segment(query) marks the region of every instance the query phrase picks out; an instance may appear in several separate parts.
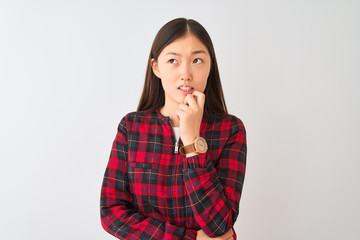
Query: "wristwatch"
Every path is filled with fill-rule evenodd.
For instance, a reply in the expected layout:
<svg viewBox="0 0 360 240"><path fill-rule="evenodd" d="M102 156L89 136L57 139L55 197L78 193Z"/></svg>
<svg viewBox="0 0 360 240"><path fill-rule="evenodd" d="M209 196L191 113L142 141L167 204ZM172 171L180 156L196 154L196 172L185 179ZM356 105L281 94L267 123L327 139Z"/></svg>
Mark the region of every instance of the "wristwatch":
<svg viewBox="0 0 360 240"><path fill-rule="evenodd" d="M180 147L179 151L180 153L180 154L184 155L195 152L200 153L204 153L208 150L208 146L206 140L203 138L199 136L197 136L192 144L185 146Z"/></svg>

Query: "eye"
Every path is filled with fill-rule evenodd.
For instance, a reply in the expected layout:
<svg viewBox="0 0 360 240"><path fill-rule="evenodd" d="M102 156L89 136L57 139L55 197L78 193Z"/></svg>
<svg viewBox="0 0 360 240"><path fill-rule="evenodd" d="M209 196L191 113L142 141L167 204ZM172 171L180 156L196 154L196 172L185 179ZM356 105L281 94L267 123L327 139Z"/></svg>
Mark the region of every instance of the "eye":
<svg viewBox="0 0 360 240"><path fill-rule="evenodd" d="M194 61L194 63L198 63L203 61L199 58L196 58ZM195 61L198 60L197 62Z"/></svg>
<svg viewBox="0 0 360 240"><path fill-rule="evenodd" d="M175 59L172 59L168 60L168 62L172 63L176 63L174 62L178 60Z"/></svg>

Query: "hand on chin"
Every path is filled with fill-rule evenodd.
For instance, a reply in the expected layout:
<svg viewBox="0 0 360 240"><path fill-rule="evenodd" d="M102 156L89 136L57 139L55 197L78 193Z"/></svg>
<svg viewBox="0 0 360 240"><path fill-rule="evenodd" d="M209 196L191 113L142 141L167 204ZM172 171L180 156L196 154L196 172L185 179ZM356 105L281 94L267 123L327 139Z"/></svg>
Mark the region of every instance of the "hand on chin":
<svg viewBox="0 0 360 240"><path fill-rule="evenodd" d="M199 136L200 130L200 126L202 121L204 104L205 102L205 94L199 91L195 91L191 94L187 94L184 99L183 103L179 104L178 108L175 112L180 120L180 136L183 143L185 145L191 144L194 140L196 136Z"/></svg>

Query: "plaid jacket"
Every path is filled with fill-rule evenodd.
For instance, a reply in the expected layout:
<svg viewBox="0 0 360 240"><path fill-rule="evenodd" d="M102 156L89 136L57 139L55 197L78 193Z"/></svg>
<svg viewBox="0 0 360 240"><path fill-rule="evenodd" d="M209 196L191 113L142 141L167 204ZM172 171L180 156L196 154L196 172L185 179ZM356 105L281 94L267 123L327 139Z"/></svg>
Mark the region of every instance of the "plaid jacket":
<svg viewBox="0 0 360 240"><path fill-rule="evenodd" d="M203 117L200 129L200 136L206 139L208 146L208 152L187 158L176 151L182 144L181 139L176 140L169 117L163 116L157 108L153 111L131 112L124 116L119 124L103 179L101 193L100 208L101 222L104 229L111 234L120 239L196 239L197 231L201 229L210 237L214 237L222 235L232 228L237 218L239 211L239 205L245 173L247 147L245 127L240 119L230 114L225 118L212 120Z"/></svg>

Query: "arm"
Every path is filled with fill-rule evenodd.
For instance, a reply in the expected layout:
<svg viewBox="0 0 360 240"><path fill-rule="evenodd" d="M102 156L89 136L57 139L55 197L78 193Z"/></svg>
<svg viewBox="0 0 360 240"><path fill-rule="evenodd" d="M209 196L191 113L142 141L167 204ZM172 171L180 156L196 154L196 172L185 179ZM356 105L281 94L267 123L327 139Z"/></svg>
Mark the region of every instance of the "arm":
<svg viewBox="0 0 360 240"><path fill-rule="evenodd" d="M119 124L117 134L113 143L111 152L108 164L106 168L101 191L100 210L102 227L109 233L120 239L180 239L196 239L197 231L180 227L142 215L132 208L132 199L131 194L128 190L127 159L127 133L125 116Z"/></svg>
<svg viewBox="0 0 360 240"><path fill-rule="evenodd" d="M239 205L243 184L245 173L247 147L246 142L246 135L245 128L241 120L236 118L236 122L233 122L230 132L230 136L216 163L215 168L213 160L206 163L206 153L196 155L185 159L184 164L184 179L187 190L195 218L197 222L204 232L210 237L215 237L223 235L232 228L237 218L239 209Z"/></svg>

